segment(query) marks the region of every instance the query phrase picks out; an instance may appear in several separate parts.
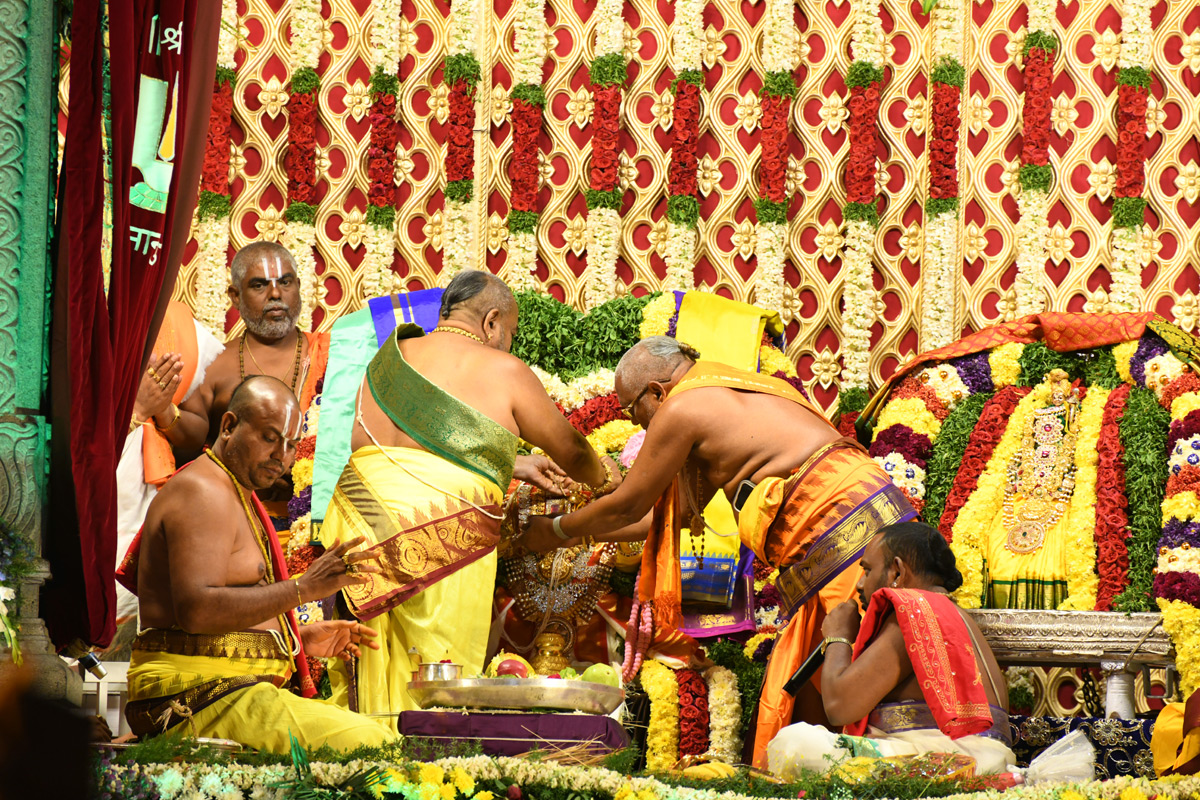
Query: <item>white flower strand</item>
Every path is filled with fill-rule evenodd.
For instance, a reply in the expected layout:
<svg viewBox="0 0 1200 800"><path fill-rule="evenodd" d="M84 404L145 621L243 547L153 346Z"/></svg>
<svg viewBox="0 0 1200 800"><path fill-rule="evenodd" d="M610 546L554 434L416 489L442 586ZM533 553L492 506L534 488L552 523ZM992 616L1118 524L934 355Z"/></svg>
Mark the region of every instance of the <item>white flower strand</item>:
<svg viewBox="0 0 1200 800"><path fill-rule="evenodd" d="M443 268L439 275L439 285L445 286L457 274L463 270L474 268L474 258L470 247L475 240L474 231L475 225L471 202L460 202L446 197L445 204L445 224L443 238Z"/></svg>
<svg viewBox="0 0 1200 800"><path fill-rule="evenodd" d="M854 61L865 61L880 70L884 65L884 33L880 16L880 0L851 0L851 12L853 19L851 34L851 53Z"/></svg>
<svg viewBox="0 0 1200 800"><path fill-rule="evenodd" d="M478 8L479 0L453 0L447 30L447 55L471 54L476 55L475 27L476 21L481 15Z"/></svg>
<svg viewBox="0 0 1200 800"><path fill-rule="evenodd" d="M321 15L321 0L294 0L292 4L291 31L291 38L289 50L290 65L292 73L304 68L316 69L318 65L323 43L323 21Z"/></svg>
<svg viewBox="0 0 1200 800"><path fill-rule="evenodd" d="M318 293L319 287L315 260L316 230L314 225L301 222L288 223L283 235L283 243L295 261L301 296L301 312L297 323L301 330L311 330L313 312L318 304Z"/></svg>
<svg viewBox="0 0 1200 800"><path fill-rule="evenodd" d="M506 283L513 292L539 289L539 284L535 276L537 249L537 230L530 232L510 232L507 244Z"/></svg>
<svg viewBox="0 0 1200 800"><path fill-rule="evenodd" d="M668 236L664 259L667 267L666 274L661 287L663 291L690 291L695 288L694 273L697 230L684 225L668 222Z"/></svg>
<svg viewBox="0 0 1200 800"><path fill-rule="evenodd" d="M862 220L849 220L846 224L845 249L843 257L844 284L843 297L844 301L842 355L842 389L867 389L869 382L870 327L874 320L875 292L873 282L871 254L874 246L875 231L869 222Z"/></svg>
<svg viewBox="0 0 1200 800"><path fill-rule="evenodd" d="M1018 197L1019 217L1016 229L1016 259L1017 271L1014 283L1017 305L1015 314L1019 317L1042 312L1046 305L1045 268L1048 253L1047 248L1048 233L1047 216L1049 205L1049 194L1040 190L1022 190Z"/></svg>
<svg viewBox="0 0 1200 800"><path fill-rule="evenodd" d="M1121 42L1117 65L1122 69L1139 67L1150 71L1153 63L1151 11L1154 4L1153 0L1124 0L1120 34Z"/></svg>
<svg viewBox="0 0 1200 800"><path fill-rule="evenodd" d="M961 61L963 41L963 22L961 0L947 0L934 6L930 16L930 26L932 33L933 64L937 65L940 60L946 57L952 58L957 62Z"/></svg>
<svg viewBox="0 0 1200 800"><path fill-rule="evenodd" d="M1028 32L1040 31L1048 34L1052 32L1054 26L1057 0L1028 0L1028 11L1027 28Z"/></svg>
<svg viewBox="0 0 1200 800"><path fill-rule="evenodd" d="M1111 285L1107 310L1111 312L1133 312L1142 310L1141 264L1140 259L1142 245L1141 238L1141 225L1136 228L1112 228L1112 262L1110 267Z"/></svg>
<svg viewBox="0 0 1200 800"><path fill-rule="evenodd" d="M926 224L924 253L922 263L922 313L920 330L922 335L921 351L936 349L957 340L953 327L956 298L956 278L958 214L955 210L933 216Z"/></svg>
<svg viewBox="0 0 1200 800"><path fill-rule="evenodd" d="M754 304L770 311L781 311L784 299L784 272L786 260L787 225L773 222L762 222L757 225L756 249L757 267L755 274Z"/></svg>
<svg viewBox="0 0 1200 800"><path fill-rule="evenodd" d="M595 57L624 52L623 30L624 26L623 9L624 0L597 0L593 16L598 19L596 30L595 47Z"/></svg>
<svg viewBox="0 0 1200 800"><path fill-rule="evenodd" d="M363 235L364 256L358 271L362 275L361 288L361 296L364 300L391 293L390 267L392 254L394 249L393 235L390 229L377 228L368 224Z"/></svg>
<svg viewBox="0 0 1200 800"><path fill-rule="evenodd" d="M588 274L585 286L585 307L590 309L615 298L618 279L616 271L621 231L621 218L618 211L604 207L589 210L586 221L588 241Z"/></svg>
<svg viewBox="0 0 1200 800"><path fill-rule="evenodd" d="M235 60L239 35L239 21L237 11L237 0L222 0L221 18L218 43L217 60L218 66L230 69L237 69Z"/></svg>
<svg viewBox="0 0 1200 800"><path fill-rule="evenodd" d="M569 414L593 398L613 393L615 384L615 374L613 370L602 368L568 382L532 364L531 369L542 384L548 395Z"/></svg>
<svg viewBox="0 0 1200 800"><path fill-rule="evenodd" d="M764 71L768 73L789 72L795 69L798 60L793 13L795 0L767 0L764 20L762 54Z"/></svg>
<svg viewBox="0 0 1200 800"><path fill-rule="evenodd" d="M731 765L739 763L741 759L742 741L738 734L742 707L740 694L737 688L735 674L727 668L714 666L703 673L708 688L710 717L710 746L705 755L722 762Z"/></svg>
<svg viewBox="0 0 1200 800"><path fill-rule="evenodd" d="M225 324L228 301L229 272L227 262L227 254L230 238L229 217L211 218L197 220L196 239L198 247L196 264L197 270L196 297L194 309L195 318L220 340L225 339Z"/></svg>
<svg viewBox="0 0 1200 800"><path fill-rule="evenodd" d="M401 0L373 0L371 5L372 13L370 36L372 74L378 68L382 68L387 75L398 73L400 62L400 25L402 12Z"/></svg>
<svg viewBox="0 0 1200 800"><path fill-rule="evenodd" d="M515 67L513 77L513 86L523 84L542 85L543 66L547 55L546 36L548 28L545 18L545 0L517 0L517 12L514 24Z"/></svg>
<svg viewBox="0 0 1200 800"><path fill-rule="evenodd" d="M702 54L704 46L703 19L704 0L675 0L675 17L671 26L672 46L669 62L671 69L678 75L681 71L690 70L699 71L702 67Z"/></svg>

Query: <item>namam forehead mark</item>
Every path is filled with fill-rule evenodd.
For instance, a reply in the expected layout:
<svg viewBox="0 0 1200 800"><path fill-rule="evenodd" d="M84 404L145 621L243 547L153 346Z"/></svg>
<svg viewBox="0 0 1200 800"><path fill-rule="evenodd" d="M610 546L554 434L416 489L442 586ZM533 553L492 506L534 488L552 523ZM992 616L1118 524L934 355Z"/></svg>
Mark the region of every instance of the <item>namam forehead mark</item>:
<svg viewBox="0 0 1200 800"><path fill-rule="evenodd" d="M278 286L278 281L285 277L294 275L294 270L286 264L284 259L278 257L264 258L251 267L251 273L247 276L250 283L254 284L258 280ZM252 274L255 267L261 268L262 272L261 277Z"/></svg>
<svg viewBox="0 0 1200 800"><path fill-rule="evenodd" d="M284 438L294 443L298 442L301 436L303 418L295 404L289 403L286 407L286 412L282 429L276 429L275 432Z"/></svg>

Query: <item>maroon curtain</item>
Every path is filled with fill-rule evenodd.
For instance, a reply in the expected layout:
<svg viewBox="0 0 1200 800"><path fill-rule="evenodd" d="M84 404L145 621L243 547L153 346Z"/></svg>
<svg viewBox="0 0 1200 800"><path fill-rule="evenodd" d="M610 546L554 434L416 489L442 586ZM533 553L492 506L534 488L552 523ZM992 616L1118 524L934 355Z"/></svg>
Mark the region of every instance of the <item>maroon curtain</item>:
<svg viewBox="0 0 1200 800"><path fill-rule="evenodd" d="M127 430L140 376L177 274L195 205L213 82L221 4L210 0L112 0L108 3L111 49L109 57L113 218L111 286L105 297L100 253L104 174L101 0L75 0L72 16L68 120L58 198L56 273L51 364L52 472L46 552L53 574L43 593L42 611L56 645L64 646L77 638L100 647L108 644L115 630L116 466Z"/></svg>

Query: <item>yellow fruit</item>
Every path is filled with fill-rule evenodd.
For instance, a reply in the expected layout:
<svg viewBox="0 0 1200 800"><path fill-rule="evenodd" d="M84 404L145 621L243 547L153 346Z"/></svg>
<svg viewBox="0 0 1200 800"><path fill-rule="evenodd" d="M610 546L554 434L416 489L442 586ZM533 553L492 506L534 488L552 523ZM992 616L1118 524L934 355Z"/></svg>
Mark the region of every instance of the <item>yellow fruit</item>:
<svg viewBox="0 0 1200 800"><path fill-rule="evenodd" d="M713 761L688 767L683 770L683 775L690 778L707 780L712 779L728 778L736 775L737 771L733 766L720 762Z"/></svg>

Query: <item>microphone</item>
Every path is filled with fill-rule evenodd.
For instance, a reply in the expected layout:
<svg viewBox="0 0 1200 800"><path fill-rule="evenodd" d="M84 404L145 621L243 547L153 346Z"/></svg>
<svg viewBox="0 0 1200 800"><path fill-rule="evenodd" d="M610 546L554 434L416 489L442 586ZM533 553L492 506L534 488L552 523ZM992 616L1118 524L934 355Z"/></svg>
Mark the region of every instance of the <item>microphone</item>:
<svg viewBox="0 0 1200 800"><path fill-rule="evenodd" d="M799 691L813 676L822 665L825 659L825 655L819 643L783 687L785 692L794 697Z"/></svg>

